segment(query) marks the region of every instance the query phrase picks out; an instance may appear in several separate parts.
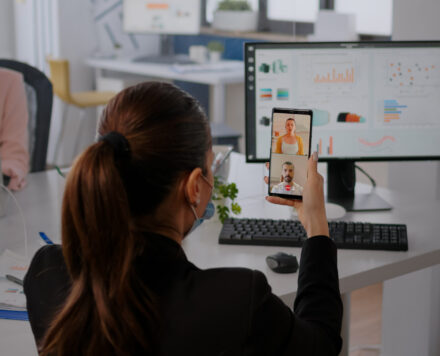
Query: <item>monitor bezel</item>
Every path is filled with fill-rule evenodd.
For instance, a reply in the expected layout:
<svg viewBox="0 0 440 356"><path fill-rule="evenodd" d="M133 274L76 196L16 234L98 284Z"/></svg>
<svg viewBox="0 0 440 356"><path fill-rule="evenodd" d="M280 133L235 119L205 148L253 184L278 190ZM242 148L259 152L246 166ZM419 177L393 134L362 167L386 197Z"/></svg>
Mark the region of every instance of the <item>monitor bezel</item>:
<svg viewBox="0 0 440 356"><path fill-rule="evenodd" d="M404 48L430 48L440 47L440 41L430 40L432 41L371 41L349 42L246 42L244 49L245 78L245 154L247 163L264 163L269 161L269 159L253 158L249 159L250 149L249 130L253 127L254 136L252 142L255 147L256 134L255 113L250 113L250 91L248 90L249 82L249 76L253 76L256 74L249 71L248 61L249 55L248 46L279 49L286 48L298 49L311 48L330 49L337 48ZM435 161L440 160L440 155L436 156L402 156L398 157L394 156L364 157L353 156L341 157L327 157L319 158L320 162L339 161L347 160L352 161L377 162L392 161ZM248 116L253 114L252 119Z"/></svg>

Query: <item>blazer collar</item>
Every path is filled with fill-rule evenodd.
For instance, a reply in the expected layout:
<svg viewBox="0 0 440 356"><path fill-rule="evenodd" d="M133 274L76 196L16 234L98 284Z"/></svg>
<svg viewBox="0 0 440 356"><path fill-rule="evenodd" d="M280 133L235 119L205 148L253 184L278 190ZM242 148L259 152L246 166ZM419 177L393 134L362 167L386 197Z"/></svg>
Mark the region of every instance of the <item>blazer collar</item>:
<svg viewBox="0 0 440 356"><path fill-rule="evenodd" d="M145 236L147 240L144 252L143 251L142 256L149 257L166 257L166 258L184 261L187 261L187 257L180 244L172 239L162 235L151 233L146 233Z"/></svg>

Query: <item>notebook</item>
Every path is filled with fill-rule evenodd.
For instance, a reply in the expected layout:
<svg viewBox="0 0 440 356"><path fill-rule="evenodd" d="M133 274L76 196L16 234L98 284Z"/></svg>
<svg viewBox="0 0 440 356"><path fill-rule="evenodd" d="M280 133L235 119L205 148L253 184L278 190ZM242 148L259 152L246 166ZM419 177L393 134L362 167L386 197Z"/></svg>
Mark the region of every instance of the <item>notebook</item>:
<svg viewBox="0 0 440 356"><path fill-rule="evenodd" d="M11 275L23 281L23 280L28 268L28 261L23 257L14 253L11 251L6 249L0 256L0 318L18 320L28 320L28 315L26 309L26 298L23 290L23 286L13 282L6 278L6 275Z"/></svg>

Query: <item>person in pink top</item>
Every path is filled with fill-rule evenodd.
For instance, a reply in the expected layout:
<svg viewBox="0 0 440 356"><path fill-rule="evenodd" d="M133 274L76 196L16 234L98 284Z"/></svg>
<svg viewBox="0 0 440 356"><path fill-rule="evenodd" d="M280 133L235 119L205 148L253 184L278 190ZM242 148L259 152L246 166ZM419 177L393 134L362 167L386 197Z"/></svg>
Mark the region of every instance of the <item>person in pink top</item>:
<svg viewBox="0 0 440 356"><path fill-rule="evenodd" d="M1 170L4 175L10 178L8 188L12 190L21 190L26 184L25 178L29 170L28 133L28 115L27 102L23 77L21 73L7 69L0 68L0 154Z"/></svg>

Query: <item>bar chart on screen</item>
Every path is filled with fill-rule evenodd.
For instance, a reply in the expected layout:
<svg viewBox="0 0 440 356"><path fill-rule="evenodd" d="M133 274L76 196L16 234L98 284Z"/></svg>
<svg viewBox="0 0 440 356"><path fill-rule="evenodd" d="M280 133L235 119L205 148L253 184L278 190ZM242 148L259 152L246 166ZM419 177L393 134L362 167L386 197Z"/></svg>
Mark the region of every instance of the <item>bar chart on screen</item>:
<svg viewBox="0 0 440 356"><path fill-rule="evenodd" d="M311 63L311 74L312 80L314 84L351 84L355 83L356 77L354 62L352 61L320 61L316 60Z"/></svg>
<svg viewBox="0 0 440 356"><path fill-rule="evenodd" d="M383 111L377 115L377 127L402 127L421 126L427 128L440 126L440 122L437 116L432 114L432 108L428 106L421 107L417 107L417 100L419 100L419 95L401 95L393 99L386 99L381 102L382 109ZM440 95L438 93L434 93L425 96L431 98L432 102L438 102Z"/></svg>
<svg viewBox="0 0 440 356"><path fill-rule="evenodd" d="M388 123L395 120L399 120L401 119L401 115L405 109L409 106L400 104L397 100L384 100L384 123Z"/></svg>
<svg viewBox="0 0 440 356"><path fill-rule="evenodd" d="M354 83L354 69L353 67L345 69L345 72L337 70L334 65L330 70L323 74L322 75L318 74L315 75L313 81L315 84L319 84L323 83L327 84L332 83Z"/></svg>
<svg viewBox="0 0 440 356"><path fill-rule="evenodd" d="M359 86L360 77L359 77L357 69L356 61L349 58L322 58L316 57L312 58L304 59L303 64L305 69L303 73L300 73L302 87L307 91L313 92L314 94L337 95L345 95L353 92L353 90Z"/></svg>
<svg viewBox="0 0 440 356"><path fill-rule="evenodd" d="M321 137L316 145L316 150L318 153L318 155L322 156L323 154L327 156L330 156L334 154L334 140L333 136L329 136L328 140L326 140ZM324 147L323 141L329 143L325 146Z"/></svg>

